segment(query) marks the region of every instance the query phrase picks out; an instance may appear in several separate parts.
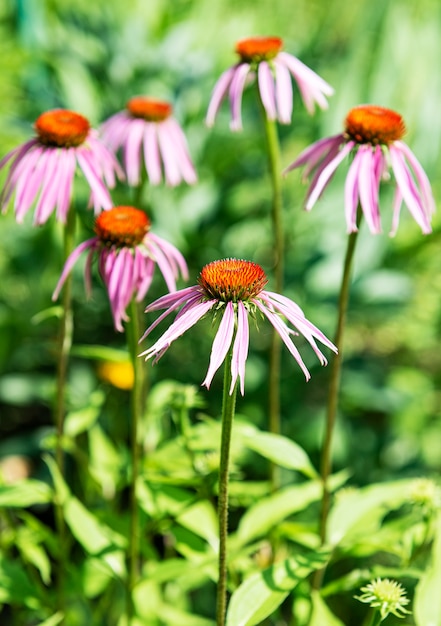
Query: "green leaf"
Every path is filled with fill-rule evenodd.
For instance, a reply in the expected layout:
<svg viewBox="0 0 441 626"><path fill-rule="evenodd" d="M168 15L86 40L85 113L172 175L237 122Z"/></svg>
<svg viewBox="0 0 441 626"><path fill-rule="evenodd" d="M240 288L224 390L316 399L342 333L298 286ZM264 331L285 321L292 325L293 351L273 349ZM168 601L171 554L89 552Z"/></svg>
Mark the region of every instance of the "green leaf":
<svg viewBox="0 0 441 626"><path fill-rule="evenodd" d="M56 626L61 623L64 617L63 613L59 612L58 612L52 616L39 624L38 626Z"/></svg>
<svg viewBox="0 0 441 626"><path fill-rule="evenodd" d="M276 610L292 590L313 571L322 567L328 557L323 553L312 553L305 556L293 557L280 562L265 570L252 575L244 581L232 595L227 614L226 626L254 626L262 621Z"/></svg>
<svg viewBox="0 0 441 626"><path fill-rule="evenodd" d="M406 480L368 486L362 489L349 489L345 492L337 495L336 504L332 507L328 520L328 540L333 546L350 536L364 536L375 531L378 527L385 514L389 511L397 508L409 500L410 486L413 481Z"/></svg>
<svg viewBox="0 0 441 626"><path fill-rule="evenodd" d="M96 392L91 395L88 406L77 411L71 412L67 415L65 422L65 427L64 431L66 435L73 438L84 432L88 431L96 422L99 416L101 407L105 396L100 392Z"/></svg>
<svg viewBox="0 0 441 626"><path fill-rule="evenodd" d="M218 541L218 521L215 509L211 503L207 501L201 501L185 509L175 520L186 528L203 538L213 547L217 547Z"/></svg>
<svg viewBox="0 0 441 626"><path fill-rule="evenodd" d="M32 609L36 609L40 607L40 600L36 594L37 587L29 580L28 576L24 570L22 564L16 561L10 561L3 557L0 561L0 603L5 603L16 604L20 606L26 606Z"/></svg>
<svg viewBox="0 0 441 626"><path fill-rule="evenodd" d="M430 567L426 569L419 582L416 588L414 603L414 618L417 626L441 626L441 596L440 592L441 588L441 513L438 513L438 517L436 525L435 538L432 550Z"/></svg>
<svg viewBox="0 0 441 626"><path fill-rule="evenodd" d="M21 527L17 535L16 544L25 561L33 565L39 572L44 583L48 585L51 579L51 568L49 559L46 552L38 543L38 539L36 533L25 527Z"/></svg>
<svg viewBox="0 0 441 626"><path fill-rule="evenodd" d="M49 485L38 480L32 479L24 479L10 485L0 485L0 507L16 507L23 508L39 504L45 504L51 502L53 498L53 492Z"/></svg>
<svg viewBox="0 0 441 626"><path fill-rule="evenodd" d="M312 610L309 626L344 626L343 622L334 615L330 610L318 591L314 590L311 592Z"/></svg>
<svg viewBox="0 0 441 626"><path fill-rule="evenodd" d="M298 444L284 436L267 432L261 432L253 428L253 432L243 437L244 445L268 459L277 465L293 470L301 472L310 478L317 478L317 473L305 451Z"/></svg>
<svg viewBox="0 0 441 626"><path fill-rule="evenodd" d="M267 533L281 522L294 513L303 510L312 502L316 501L321 498L322 490L321 483L317 481L311 481L304 484L287 487L282 489L266 498L262 498L258 503L248 509L241 519L235 539L237 539L241 545Z"/></svg>
<svg viewBox="0 0 441 626"><path fill-rule="evenodd" d="M99 345L77 345L72 347L72 355L94 360L109 361L116 363L127 362L130 358L128 351Z"/></svg>
<svg viewBox="0 0 441 626"><path fill-rule="evenodd" d="M63 511L65 519L73 535L89 554L98 554L105 550L109 550L114 547L125 547L127 539L114 531L103 523L92 513L75 497L70 492L54 461L51 457L46 457L46 461L48 465L53 478L57 496L63 507Z"/></svg>

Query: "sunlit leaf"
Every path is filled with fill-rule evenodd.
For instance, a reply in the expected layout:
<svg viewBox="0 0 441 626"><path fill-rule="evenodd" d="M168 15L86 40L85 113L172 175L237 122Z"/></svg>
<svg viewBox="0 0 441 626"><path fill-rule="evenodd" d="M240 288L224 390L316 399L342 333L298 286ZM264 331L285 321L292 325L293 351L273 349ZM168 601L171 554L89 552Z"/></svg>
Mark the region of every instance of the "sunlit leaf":
<svg viewBox="0 0 441 626"><path fill-rule="evenodd" d="M438 514L435 539L433 544L430 565L423 574L419 583L416 587L414 605L414 615L416 626L441 626L441 521L441 513Z"/></svg>

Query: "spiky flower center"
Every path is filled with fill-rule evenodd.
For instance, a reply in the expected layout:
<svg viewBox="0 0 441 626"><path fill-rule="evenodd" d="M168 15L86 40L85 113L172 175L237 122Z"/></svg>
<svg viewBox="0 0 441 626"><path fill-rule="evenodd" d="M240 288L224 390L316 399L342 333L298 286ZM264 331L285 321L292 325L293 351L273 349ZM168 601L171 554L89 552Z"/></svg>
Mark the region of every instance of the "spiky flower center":
<svg viewBox="0 0 441 626"><path fill-rule="evenodd" d="M137 96L132 98L127 102L126 107L132 116L136 118L141 118L147 121L152 121L156 122L165 120L172 114L172 106L167 102L154 99L142 96Z"/></svg>
<svg viewBox="0 0 441 626"><path fill-rule="evenodd" d="M263 269L257 264L249 261L232 259L225 259L210 263L203 268L198 279L200 285L206 293L207 297L225 302L247 301L257 296L263 289L268 281Z"/></svg>
<svg viewBox="0 0 441 626"><path fill-rule="evenodd" d="M361 105L350 110L345 121L345 131L349 138L359 143L367 143L375 145L386 145L402 138L406 131L405 125L401 115L392 110L383 107L370 105Z"/></svg>
<svg viewBox="0 0 441 626"><path fill-rule="evenodd" d="M270 60L276 57L283 47L283 40L278 37L254 37L241 40L236 44L235 50L244 62L252 62L257 63Z"/></svg>
<svg viewBox="0 0 441 626"><path fill-rule="evenodd" d="M150 227L150 221L148 217L142 210L129 206L117 206L103 212L95 219L95 231L100 240L107 246L126 247L134 247L142 242Z"/></svg>
<svg viewBox="0 0 441 626"><path fill-rule="evenodd" d="M38 117L34 126L40 141L43 145L62 147L66 148L79 146L85 141L90 129L89 121L83 116L70 110L60 109L57 109L45 112Z"/></svg>

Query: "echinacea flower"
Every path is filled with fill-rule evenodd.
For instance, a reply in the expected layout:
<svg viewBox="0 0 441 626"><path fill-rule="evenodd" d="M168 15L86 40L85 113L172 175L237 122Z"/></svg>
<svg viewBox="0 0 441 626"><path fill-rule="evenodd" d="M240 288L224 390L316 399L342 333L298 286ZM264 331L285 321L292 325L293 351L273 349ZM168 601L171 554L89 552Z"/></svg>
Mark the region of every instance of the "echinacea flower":
<svg viewBox="0 0 441 626"><path fill-rule="evenodd" d="M87 294L91 293L91 264L94 257L98 257L99 271L107 289L116 330L123 332L122 322L128 320L126 309L134 297L138 302L144 298L151 284L156 264L161 271L169 291L174 291L179 273L187 280L187 265L182 255L173 245L149 231L150 227L150 220L142 210L128 206L117 206L101 213L95 220L95 230L96 236L83 242L71 253L66 262L52 298L56 300L67 277L78 259L84 251L89 250L85 268L85 284Z"/></svg>
<svg viewBox="0 0 441 626"><path fill-rule="evenodd" d="M214 87L206 116L206 125L212 126L222 102L228 95L231 109L231 130L237 131L242 129L241 105L243 92L247 84L257 76L260 97L268 119L277 120L284 124L290 124L293 106L293 90L291 80L291 75L297 83L303 102L309 113L313 113L315 103L324 110L328 106L326 98L334 93L332 87L296 57L283 51L283 40L278 37L253 37L239 41L234 49L241 59L221 75Z"/></svg>
<svg viewBox="0 0 441 626"><path fill-rule="evenodd" d="M149 348L140 355L148 359L155 356L155 362L165 353L171 343L197 323L200 319L210 311L221 318L212 348L208 372L202 384L209 388L215 373L223 363L231 346L232 350L231 375L232 381L229 393L231 394L239 377L242 396L244 392L245 367L249 345L249 316L254 317L259 312L269 320L294 358L302 369L307 380L311 377L298 350L292 341L291 336L301 333L312 347L322 365L327 365L327 360L316 344L317 339L336 353L336 348L317 327L307 320L299 306L286 297L264 289L268 281L262 268L255 263L243 260L227 259L213 262L205 266L200 273L198 284L159 298L146 308L146 312L166 309L147 330L141 340L145 339L158 324L171 313L182 306L175 320L160 338ZM296 330L292 329L280 318L281 314Z"/></svg>
<svg viewBox="0 0 441 626"><path fill-rule="evenodd" d="M116 176L123 178L123 172L114 156L99 139L96 130L92 129L87 119L80 114L64 109L56 109L45 112L38 117L35 123L36 136L10 152L0 161L0 170L10 161L12 162L0 199L0 205L5 209L15 192L14 208L17 221L22 222L25 215L35 202L34 224L39 225L45 223L52 213L56 210L56 219L65 224L71 201L74 177L78 167L82 172L91 190L91 202L96 214L102 209L107 209L113 206L108 189L114 187Z"/></svg>
<svg viewBox="0 0 441 626"><path fill-rule="evenodd" d="M367 603L372 607L379 610L382 622L390 613L399 618L412 613L404 607L411 601L406 597L406 591L400 584L393 580L377 578L365 586L361 588L362 595L355 598L362 602Z"/></svg>
<svg viewBox="0 0 441 626"><path fill-rule="evenodd" d="M298 167L305 166L303 177L306 181L311 173L314 174L307 193L305 208L310 211L332 178L337 168L349 154L353 158L346 177L344 196L347 232L357 231L357 211L360 206L371 233L376 234L381 233L381 226L379 204L379 189L381 181L389 179L391 169L395 178L396 186L393 208L391 235L395 235L398 225L402 201L407 207L424 234L432 232L430 223L435 207L429 180L421 165L411 150L402 140L406 128L401 115L384 107L369 105L361 105L350 110L345 121L345 129L343 133L319 140L303 151L295 161L285 169L284 174Z"/></svg>
<svg viewBox="0 0 441 626"><path fill-rule="evenodd" d="M160 184L164 174L166 182L169 186L177 186L183 181L189 184L195 183L197 179L196 173L189 153L186 138L179 124L172 116L172 106L167 102L142 96L135 96L127 102L126 109L117 113L106 120L101 127L102 137L111 150L115 153L122 149L122 159L129 185L138 186L141 181L141 173L144 166L147 173L149 181L152 185Z"/></svg>

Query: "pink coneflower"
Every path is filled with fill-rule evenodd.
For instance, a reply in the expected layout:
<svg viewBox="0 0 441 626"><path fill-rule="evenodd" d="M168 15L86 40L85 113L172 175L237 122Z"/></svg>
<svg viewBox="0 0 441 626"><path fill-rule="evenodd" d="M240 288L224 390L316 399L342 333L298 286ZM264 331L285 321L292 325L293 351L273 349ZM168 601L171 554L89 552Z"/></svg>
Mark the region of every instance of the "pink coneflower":
<svg viewBox="0 0 441 626"><path fill-rule="evenodd" d="M65 224L71 201L73 182L77 167L81 170L89 185L91 192L91 202L96 213L113 205L107 187L112 188L115 184L115 175L122 178L123 173L113 154L108 150L98 138L97 131L91 128L88 120L80 114L64 109L56 109L41 114L34 124L37 136L11 151L0 162L0 169L13 160L0 199L0 204L4 210L15 192L14 207L17 221L22 222L25 215L36 201L34 223L38 225L45 223L51 214L56 210L56 218Z"/></svg>
<svg viewBox="0 0 441 626"><path fill-rule="evenodd" d="M304 151L300 155L283 173L286 173L298 167L305 166L303 178L307 179L312 172L313 178L308 190L305 208L310 211L332 178L339 164L350 154L353 158L346 178L345 189L345 212L348 232L356 232L357 209L360 204L370 231L374 234L381 233L381 226L379 206L379 193L380 181L390 179L389 172L392 168L396 183L392 223L390 234L395 235L398 226L401 206L403 201L425 235L431 232L431 217L435 209L435 205L427 175L413 153L401 139L405 133L405 126L402 118L398 113L383 107L368 105L362 105L350 110L345 121L345 131L340 134L319 140Z"/></svg>
<svg viewBox="0 0 441 626"><path fill-rule="evenodd" d="M183 181L189 184L196 183L197 177L189 153L186 138L180 126L172 116L172 107L169 103L142 96L137 96L130 99L126 105L126 110L118 112L103 123L101 130L103 139L115 153L122 149L122 158L129 185L138 186L141 181L141 172L144 165L150 184L155 185L160 184L164 174L167 185L176 186Z"/></svg>
<svg viewBox="0 0 441 626"><path fill-rule="evenodd" d="M326 98L334 93L332 87L294 56L282 51L283 41L278 37L252 37L237 42L235 50L240 57L239 62L225 71L218 80L213 90L206 118L206 125L212 126L222 102L228 95L231 109L230 129L236 131L242 129L241 107L242 97L245 86L257 76L260 97L268 119L273 120L277 119L280 123L290 124L293 106L293 91L291 77L296 81L303 101L309 113L313 113L315 103L324 110L328 106Z"/></svg>
<svg viewBox="0 0 441 626"><path fill-rule="evenodd" d="M242 396L244 393L245 364L247 359L249 340L249 328L248 315L255 317L258 311L269 320L303 371L308 381L310 375L297 349L291 339L291 335L301 333L311 345L322 365L327 365L327 360L317 346L315 338L336 352L336 347L324 336L322 332L306 319L300 307L288 298L264 289L267 279L263 269L253 262L233 259L226 259L209 263L201 271L197 285L161 297L146 308L146 312L167 309L147 330L142 338L143 341L157 325L174 310L182 307L174 322L152 346L140 355L148 359L155 356L155 362L165 353L171 343L193 326L209 311L221 316L220 324L213 343L208 371L205 379L202 384L209 388L214 375L224 361L233 341L231 370L232 380L230 395L239 377ZM280 318L282 314L296 330L292 329Z"/></svg>
<svg viewBox="0 0 441 626"><path fill-rule="evenodd" d="M170 243L150 232L150 220L144 212L136 208L128 206L118 206L103 212L95 219L95 230L96 236L82 243L71 253L66 262L52 298L57 299L62 286L77 260L85 250L89 250L85 271L85 284L87 294L91 293L91 265L94 255L98 256L99 271L107 289L116 330L123 332L122 322L128 320L126 309L134 297L138 302L144 298L152 282L155 266L159 267L169 290L174 292L179 272L186 280L188 276L187 266L181 253Z"/></svg>

